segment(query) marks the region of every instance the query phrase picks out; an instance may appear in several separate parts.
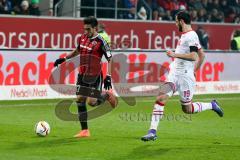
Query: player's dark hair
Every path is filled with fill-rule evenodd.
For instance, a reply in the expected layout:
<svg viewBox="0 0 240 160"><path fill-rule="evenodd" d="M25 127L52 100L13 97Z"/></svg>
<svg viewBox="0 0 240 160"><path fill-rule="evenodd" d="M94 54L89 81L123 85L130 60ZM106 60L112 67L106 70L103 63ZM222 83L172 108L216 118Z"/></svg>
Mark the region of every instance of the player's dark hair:
<svg viewBox="0 0 240 160"><path fill-rule="evenodd" d="M240 36L240 30L235 30L234 35L234 37L236 37Z"/></svg>
<svg viewBox="0 0 240 160"><path fill-rule="evenodd" d="M177 16L178 21L182 20L187 24L191 24L191 17L189 13L185 11L181 11L179 12L178 12L176 16Z"/></svg>
<svg viewBox="0 0 240 160"><path fill-rule="evenodd" d="M84 19L83 21L85 25L86 24L93 26L91 27L97 27L98 23L97 19L93 16L90 16L85 18Z"/></svg>

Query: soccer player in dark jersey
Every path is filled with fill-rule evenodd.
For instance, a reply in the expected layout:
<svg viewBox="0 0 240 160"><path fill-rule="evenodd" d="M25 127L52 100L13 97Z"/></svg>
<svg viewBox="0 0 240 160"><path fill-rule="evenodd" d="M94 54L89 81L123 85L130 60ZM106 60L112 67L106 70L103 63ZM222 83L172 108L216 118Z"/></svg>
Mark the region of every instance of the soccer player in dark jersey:
<svg viewBox="0 0 240 160"><path fill-rule="evenodd" d="M78 55L80 55L80 67L77 82L77 93L76 91L77 98L76 102L78 107L78 111L79 119L81 126L82 130L77 134L73 137L81 138L80 137L90 137L90 132L88 129L87 119L88 115L86 105L87 97L88 99L88 104L92 106L96 106L102 104L107 100L113 108L117 106L117 99L110 91L102 92L102 84L103 82L105 90L110 90L108 89L112 88L111 82L110 69L108 66L108 73L105 78L102 82L103 77L102 72L101 63L102 55L106 58L109 63L112 57L109 47L107 43L97 32L98 20L94 17L91 16L84 19L84 32L79 39L78 47L64 58L60 58L55 61L54 66L57 66L65 61ZM92 90L93 88L100 91L100 98L95 98L90 96L86 96L87 91L86 89Z"/></svg>

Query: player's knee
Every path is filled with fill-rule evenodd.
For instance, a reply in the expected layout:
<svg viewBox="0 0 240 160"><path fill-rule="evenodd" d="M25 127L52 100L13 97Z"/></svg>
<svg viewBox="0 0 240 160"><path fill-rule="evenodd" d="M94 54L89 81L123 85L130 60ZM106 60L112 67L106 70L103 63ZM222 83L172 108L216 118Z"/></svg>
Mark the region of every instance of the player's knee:
<svg viewBox="0 0 240 160"><path fill-rule="evenodd" d="M93 107L97 106L98 105L97 100L98 99L93 98L95 99L92 98L88 100L88 105L92 106Z"/></svg>
<svg viewBox="0 0 240 160"><path fill-rule="evenodd" d="M86 102L86 97L81 96L77 96L76 102L78 103L82 103Z"/></svg>
<svg viewBox="0 0 240 160"><path fill-rule="evenodd" d="M182 105L182 111L187 114L192 114L192 107L187 105Z"/></svg>
<svg viewBox="0 0 240 160"><path fill-rule="evenodd" d="M97 102L95 102L89 101L88 104L89 105L93 107L97 106Z"/></svg>
<svg viewBox="0 0 240 160"><path fill-rule="evenodd" d="M156 99L158 102L165 103L167 101L168 97L167 95L163 94L156 97L158 98Z"/></svg>

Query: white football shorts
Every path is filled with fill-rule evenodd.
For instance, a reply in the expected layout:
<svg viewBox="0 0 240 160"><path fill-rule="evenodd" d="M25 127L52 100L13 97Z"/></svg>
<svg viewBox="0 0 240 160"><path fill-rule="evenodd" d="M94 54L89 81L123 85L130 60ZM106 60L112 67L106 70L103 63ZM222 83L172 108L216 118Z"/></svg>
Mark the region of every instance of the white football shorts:
<svg viewBox="0 0 240 160"><path fill-rule="evenodd" d="M176 91L178 92L180 97L181 103L186 105L191 104L191 101L193 97L195 89L196 84L194 76L188 76L187 74L177 75L173 73L170 72L167 78L167 82L170 82L174 84L174 89L176 89L172 92L168 92L167 95L171 97Z"/></svg>

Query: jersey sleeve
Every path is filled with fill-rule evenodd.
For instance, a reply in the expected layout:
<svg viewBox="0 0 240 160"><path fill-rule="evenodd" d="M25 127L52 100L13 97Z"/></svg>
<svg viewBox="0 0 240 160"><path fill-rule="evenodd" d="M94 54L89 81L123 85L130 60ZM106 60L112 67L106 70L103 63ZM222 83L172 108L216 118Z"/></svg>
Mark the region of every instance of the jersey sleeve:
<svg viewBox="0 0 240 160"><path fill-rule="evenodd" d="M189 43L188 44L190 48L193 47L197 47L198 50L201 49L201 45L198 37L196 33L192 35L189 39Z"/></svg>
<svg viewBox="0 0 240 160"><path fill-rule="evenodd" d="M109 45L101 36L102 46L102 50L104 55L108 62L112 57L111 50Z"/></svg>

